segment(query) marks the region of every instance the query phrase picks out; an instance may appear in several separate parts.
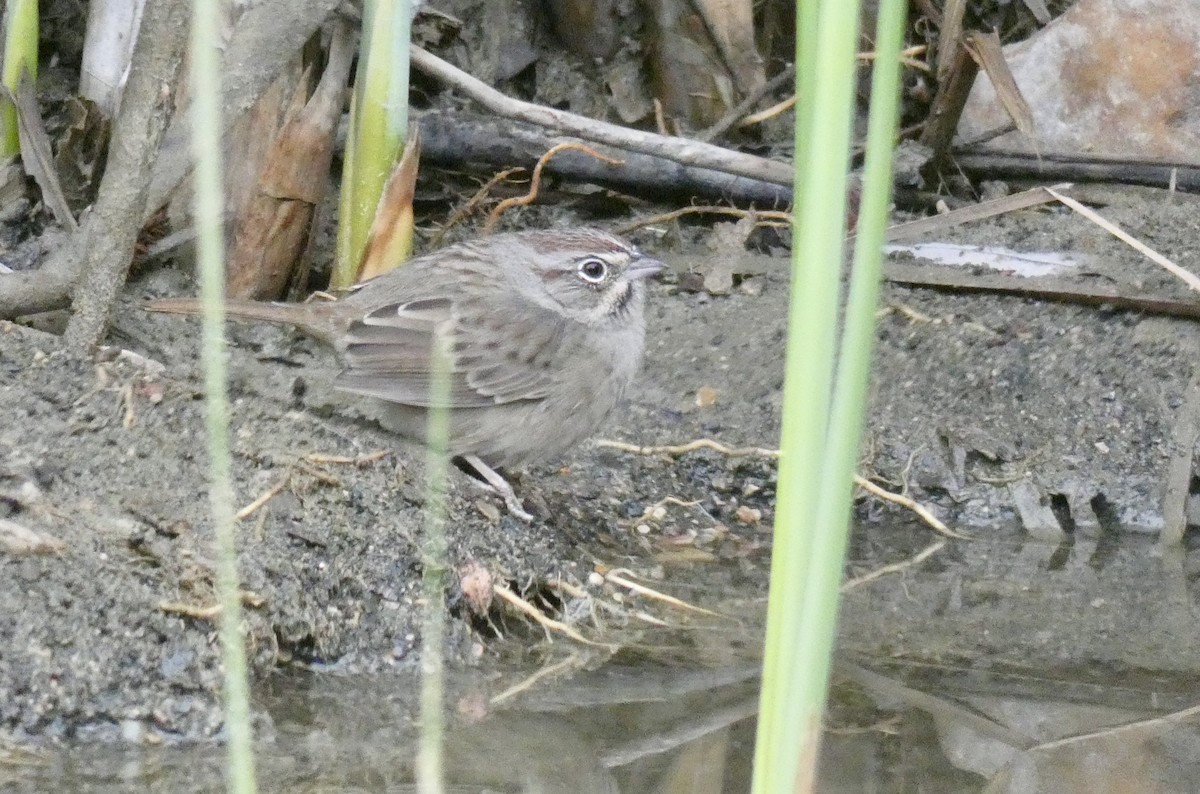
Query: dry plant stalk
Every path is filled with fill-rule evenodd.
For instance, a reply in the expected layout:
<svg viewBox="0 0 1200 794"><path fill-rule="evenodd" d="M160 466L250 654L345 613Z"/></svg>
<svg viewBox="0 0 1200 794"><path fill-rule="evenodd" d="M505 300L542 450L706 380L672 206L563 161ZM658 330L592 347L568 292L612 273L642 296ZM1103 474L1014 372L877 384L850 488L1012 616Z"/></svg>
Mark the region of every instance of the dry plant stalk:
<svg viewBox="0 0 1200 794"><path fill-rule="evenodd" d="M262 171L249 199L239 212L229 256L227 294L233 298L268 299L280 297L309 244L315 212L327 189L336 128L342 107L353 52L350 30L344 21L337 22L331 42L328 63L316 87L308 98L311 74L307 69L295 90L283 124L264 159Z"/></svg>

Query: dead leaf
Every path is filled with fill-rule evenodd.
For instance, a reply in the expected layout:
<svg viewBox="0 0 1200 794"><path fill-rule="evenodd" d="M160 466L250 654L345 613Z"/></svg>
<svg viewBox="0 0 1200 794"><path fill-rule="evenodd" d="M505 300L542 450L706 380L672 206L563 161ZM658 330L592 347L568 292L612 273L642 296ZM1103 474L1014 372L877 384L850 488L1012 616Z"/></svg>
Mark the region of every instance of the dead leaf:
<svg viewBox="0 0 1200 794"><path fill-rule="evenodd" d="M43 201L52 212L59 224L71 231L77 230L78 225L63 192L54 163L51 144L42 119L32 76L27 69L22 69L15 97L5 89L5 93L16 106L18 119L18 130L22 162L26 172L33 177L41 190Z"/></svg>
<svg viewBox="0 0 1200 794"><path fill-rule="evenodd" d="M420 129L413 123L399 162L394 166L382 193L371 229L364 247L358 281L362 282L393 269L408 259L411 252L414 220L412 203L415 191L420 151Z"/></svg>

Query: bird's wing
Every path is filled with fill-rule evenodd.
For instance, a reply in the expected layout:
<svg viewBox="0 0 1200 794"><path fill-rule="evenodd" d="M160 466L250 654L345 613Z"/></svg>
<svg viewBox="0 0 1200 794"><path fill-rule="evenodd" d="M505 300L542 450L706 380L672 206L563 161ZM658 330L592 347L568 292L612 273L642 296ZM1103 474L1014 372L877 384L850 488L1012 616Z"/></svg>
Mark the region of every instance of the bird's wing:
<svg viewBox="0 0 1200 794"><path fill-rule="evenodd" d="M552 365L561 346L567 320L554 310L515 298L504 302L465 297L433 297L382 306L349 326L343 357L345 367L335 383L337 389L400 404L429 407L434 334L440 327L447 335L451 356L449 408L469 408L545 398L552 383Z"/></svg>

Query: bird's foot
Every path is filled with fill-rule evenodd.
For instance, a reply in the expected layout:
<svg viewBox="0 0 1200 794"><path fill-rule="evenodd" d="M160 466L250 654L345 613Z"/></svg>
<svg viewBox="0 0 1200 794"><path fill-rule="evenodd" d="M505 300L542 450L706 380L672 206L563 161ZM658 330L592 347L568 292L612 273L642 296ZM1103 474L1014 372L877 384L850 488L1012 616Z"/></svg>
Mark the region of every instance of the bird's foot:
<svg viewBox="0 0 1200 794"><path fill-rule="evenodd" d="M512 487L501 475L476 456L472 455L464 455L463 460L475 470L490 488L502 498L510 514L516 518L526 523L531 523L534 517L525 510Z"/></svg>

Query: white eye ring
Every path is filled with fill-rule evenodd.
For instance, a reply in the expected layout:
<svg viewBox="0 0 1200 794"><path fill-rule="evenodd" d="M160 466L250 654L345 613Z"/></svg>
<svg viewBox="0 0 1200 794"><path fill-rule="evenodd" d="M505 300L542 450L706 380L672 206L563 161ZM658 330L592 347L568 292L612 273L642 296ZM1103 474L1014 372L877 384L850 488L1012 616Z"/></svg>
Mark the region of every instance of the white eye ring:
<svg viewBox="0 0 1200 794"><path fill-rule="evenodd" d="M591 257L581 261L578 265L577 272L580 278L589 283L596 284L601 282L607 277L609 268L607 263L603 260L598 258Z"/></svg>

